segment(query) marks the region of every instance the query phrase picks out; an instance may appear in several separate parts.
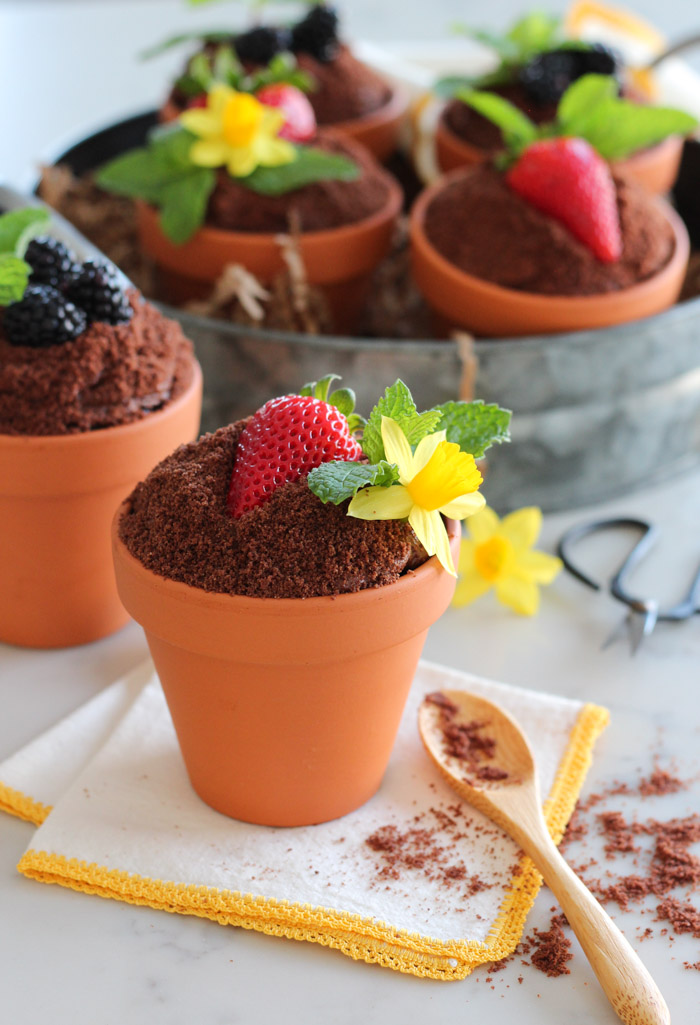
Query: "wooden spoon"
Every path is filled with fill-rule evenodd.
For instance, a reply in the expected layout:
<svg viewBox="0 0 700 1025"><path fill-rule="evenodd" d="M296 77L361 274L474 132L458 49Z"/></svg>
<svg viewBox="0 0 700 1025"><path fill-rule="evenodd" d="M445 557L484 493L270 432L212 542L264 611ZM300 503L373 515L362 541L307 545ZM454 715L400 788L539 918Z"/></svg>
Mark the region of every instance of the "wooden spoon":
<svg viewBox="0 0 700 1025"><path fill-rule="evenodd" d="M628 1025L670 1025L670 1014L659 989L630 945L594 897L564 860L551 838L543 815L534 756L520 727L503 709L475 695L451 690L431 695L423 702L419 711L419 730L428 754L457 793L508 833L531 859L556 897L583 949L603 989L620 1019ZM449 753L454 748L445 732L445 725L458 727L471 724L465 735L467 748L470 736L476 736L481 742L477 761ZM482 741L495 741L493 746Z"/></svg>

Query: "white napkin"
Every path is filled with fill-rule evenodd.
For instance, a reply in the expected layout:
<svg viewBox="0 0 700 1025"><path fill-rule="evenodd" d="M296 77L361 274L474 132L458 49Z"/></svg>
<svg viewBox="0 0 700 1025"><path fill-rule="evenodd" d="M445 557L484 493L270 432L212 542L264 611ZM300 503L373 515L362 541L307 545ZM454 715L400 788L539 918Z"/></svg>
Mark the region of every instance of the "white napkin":
<svg viewBox="0 0 700 1025"><path fill-rule="evenodd" d="M361 809L332 823L292 829L261 827L237 822L210 809L196 796L189 783L160 685L150 664L117 683L0 766L0 807L38 822L45 818L18 867L26 876L98 894L334 946L353 957L436 978L462 978L479 964L497 959L514 950L541 880L510 838L457 798L425 755L416 726L418 705L427 692L453 688L473 691L503 706L520 722L536 752L550 830L558 840L571 813L587 769L594 740L607 721L607 712L597 707L492 682L422 662L415 679L388 770L378 794Z"/></svg>

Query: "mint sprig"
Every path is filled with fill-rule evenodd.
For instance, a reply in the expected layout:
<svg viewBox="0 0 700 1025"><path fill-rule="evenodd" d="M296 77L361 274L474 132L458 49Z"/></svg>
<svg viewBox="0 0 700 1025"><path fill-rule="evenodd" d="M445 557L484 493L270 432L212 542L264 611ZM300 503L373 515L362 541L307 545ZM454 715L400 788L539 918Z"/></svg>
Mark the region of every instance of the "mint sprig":
<svg viewBox="0 0 700 1025"><path fill-rule="evenodd" d="M184 244L204 222L209 200L216 183L216 170L192 164L189 154L196 137L180 125L157 129L152 133L146 146L128 151L100 168L95 177L96 184L106 191L129 197L142 199L160 210L160 226L167 237L176 244ZM330 179L348 181L356 179L360 173L357 164L345 157L305 146L295 146L296 158L288 164L269 168L259 167L250 176L234 179L252 191L271 196L282 195L316 181Z"/></svg>
<svg viewBox="0 0 700 1025"><path fill-rule="evenodd" d="M481 76L443 76L434 87L436 93L443 98L452 98L465 89L489 89L514 82L518 70L539 53L557 48L562 43L561 20L542 11L535 11L518 20L502 35L479 29L474 29L461 23L453 26L454 31L473 39L494 51L499 58L499 65L493 70Z"/></svg>
<svg viewBox="0 0 700 1025"><path fill-rule="evenodd" d="M400 379L387 388L384 395L375 406L370 415L364 429L361 446L370 463L375 464L386 458L381 433L382 416L390 417L400 426L411 445L415 445L425 436L436 430L442 414L437 410L419 414L409 388Z"/></svg>
<svg viewBox="0 0 700 1025"><path fill-rule="evenodd" d="M41 207L30 207L19 210L7 212L0 216L0 306L7 306L22 299L32 270L30 266L23 258L27 246L31 239L44 230L50 219L49 211Z"/></svg>
<svg viewBox="0 0 700 1025"><path fill-rule="evenodd" d="M495 404L484 404L482 400L467 401L448 401L435 408L443 414L438 426L440 430L446 430L446 441L458 444L461 450L473 455L475 459L482 458L489 447L510 441L509 427L512 415L510 411Z"/></svg>
<svg viewBox="0 0 700 1025"><path fill-rule="evenodd" d="M607 161L619 160L633 153L659 143L669 136L690 134L698 125L697 119L681 110L637 104L619 97L616 80L610 76L588 74L575 81L561 97L554 122L538 126L510 102L495 94L473 90L460 91L457 97L501 128L504 138L507 159L516 159L524 149L539 139L569 136L584 138Z"/></svg>
<svg viewBox="0 0 700 1025"><path fill-rule="evenodd" d="M355 181L359 176L360 172L356 163L345 156L328 152L309 146L296 146L296 159L291 163L274 167L259 167L248 176L237 180L241 184L255 192L268 196L279 196L295 190L317 181L328 180Z"/></svg>
<svg viewBox="0 0 700 1025"><path fill-rule="evenodd" d="M232 45L222 44L212 53L200 51L189 60L185 73L176 80L175 85L186 97L193 97L209 91L215 84L223 84L242 92L256 93L265 86L282 83L294 86L304 92L310 92L314 86L314 81L310 75L299 68L295 56L289 53L279 53L272 58L268 65L248 73L238 58Z"/></svg>
<svg viewBox="0 0 700 1025"><path fill-rule="evenodd" d="M373 485L387 487L398 481L399 475L397 466L382 459L378 464L373 465L364 463L337 461L324 463L312 470L308 476L308 487L324 504L330 502L337 505L354 496L361 488Z"/></svg>

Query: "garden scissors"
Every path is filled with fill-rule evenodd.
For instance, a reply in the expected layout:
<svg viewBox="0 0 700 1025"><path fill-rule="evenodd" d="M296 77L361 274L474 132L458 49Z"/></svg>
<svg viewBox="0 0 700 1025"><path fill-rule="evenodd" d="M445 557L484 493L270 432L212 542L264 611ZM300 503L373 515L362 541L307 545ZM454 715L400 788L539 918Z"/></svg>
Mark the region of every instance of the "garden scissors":
<svg viewBox="0 0 700 1025"><path fill-rule="evenodd" d="M636 598L626 589L626 580L655 544L661 533L655 525L643 520L632 518L612 518L594 521L575 526L568 530L559 541L558 554L567 570L583 583L595 590L600 590L602 586L573 563L570 554L572 547L580 540L600 531L619 528L634 529L640 533L639 539L615 573L608 585L612 596L630 607L627 616L604 643L603 648L608 647L626 629L629 636L632 655L638 650L644 638L650 635L658 622L676 622L688 619L700 610L700 566L697 571L685 596L674 606L662 609L655 598Z"/></svg>

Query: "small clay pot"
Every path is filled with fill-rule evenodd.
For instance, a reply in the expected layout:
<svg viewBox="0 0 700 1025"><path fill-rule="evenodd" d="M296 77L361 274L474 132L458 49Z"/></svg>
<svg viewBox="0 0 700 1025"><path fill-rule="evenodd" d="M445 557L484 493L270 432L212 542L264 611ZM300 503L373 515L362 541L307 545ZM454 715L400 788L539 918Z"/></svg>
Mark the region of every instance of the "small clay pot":
<svg viewBox="0 0 700 1025"><path fill-rule="evenodd" d="M198 432L203 378L196 362L192 381L186 392L167 406L131 424L77 434L48 436L0 436L0 642L35 648L55 648L87 643L108 635L125 625L129 618L117 595L110 544L110 524L116 510L138 481L179 444L192 440Z"/></svg>
<svg viewBox="0 0 700 1025"><path fill-rule="evenodd" d="M668 263L654 276L629 288L596 295L578 296L543 295L506 288L469 274L448 261L430 242L425 231L426 214L434 198L465 172L455 171L424 191L414 205L411 216L410 229L413 272L418 288L444 324L487 337L506 337L565 332L605 327L640 319L663 311L678 299L686 272L690 249L688 234L681 219L665 200L657 196L648 198L661 209L671 227L675 241L674 251Z"/></svg>
<svg viewBox="0 0 700 1025"><path fill-rule="evenodd" d="M677 177L683 148L683 139L679 136L670 136L659 144L639 151L621 160L613 161L611 166L616 175L635 181L651 193L663 195L670 191ZM435 137L436 159L442 173L484 162L494 156L494 151L486 150L474 146L459 137L448 125L443 111L436 126Z"/></svg>
<svg viewBox="0 0 700 1025"><path fill-rule="evenodd" d="M333 597L275 599L215 594L158 576L133 557L118 536L119 518L129 506L126 502L113 522L113 546L118 590L125 606L144 629L167 700L191 783L200 797L213 808L236 819L269 826L302 826L335 819L359 807L375 793L383 777L428 628L449 606L456 581L432 558L391 585ZM458 558L460 524L447 521L454 560Z"/></svg>
<svg viewBox="0 0 700 1025"><path fill-rule="evenodd" d="M330 129L346 138L361 144L373 154L378 161L383 162L388 159L397 148L402 128L407 116L409 107L409 97L407 91L399 86L392 86L389 97L381 107L370 113L345 121L319 126L325 130ZM166 123L178 118L183 111L170 96L159 111L159 121Z"/></svg>
<svg viewBox="0 0 700 1025"><path fill-rule="evenodd" d="M141 201L137 201L138 230L143 251L157 264L162 294L171 302L180 303L208 295L227 264L241 264L263 284L269 284L285 267L279 235L275 233L238 232L207 226L202 227L184 244L176 245L161 231L158 210ZM309 283L320 288L328 301L336 330L350 330L356 321L369 288L373 271L389 251L396 222L402 206L402 193L398 184L387 175L387 197L382 208L372 215L354 223L326 230L302 233L299 245Z"/></svg>

